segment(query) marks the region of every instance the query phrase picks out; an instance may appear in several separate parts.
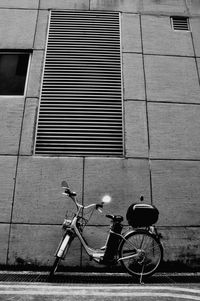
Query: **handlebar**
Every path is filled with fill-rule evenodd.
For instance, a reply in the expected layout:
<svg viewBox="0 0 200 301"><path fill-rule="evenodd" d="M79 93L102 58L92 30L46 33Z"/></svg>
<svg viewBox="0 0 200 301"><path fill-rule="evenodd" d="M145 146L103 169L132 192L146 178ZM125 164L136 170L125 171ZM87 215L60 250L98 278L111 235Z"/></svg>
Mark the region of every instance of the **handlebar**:
<svg viewBox="0 0 200 301"><path fill-rule="evenodd" d="M91 204L87 206L85 206L81 205L78 201L76 192L73 192L71 191L67 182L63 181L61 185L65 190L64 194L68 196L72 199L76 206L77 210L77 214L79 214L80 210L89 209L87 208L93 207L100 212L102 212L101 209L102 208L103 208L104 203L109 203L111 199L112 198L108 195L106 195L102 198L102 202L101 203Z"/></svg>
<svg viewBox="0 0 200 301"><path fill-rule="evenodd" d="M77 209L87 209L91 207L95 207L97 208L95 209L100 211L100 208L103 208L103 203L94 203L87 206L84 206L77 202L79 201L77 200L76 195L77 195L76 192L72 192L69 188L66 188L64 193L63 194L68 196L73 200L77 207Z"/></svg>
<svg viewBox="0 0 200 301"><path fill-rule="evenodd" d="M76 192L73 192L68 188L65 189L65 194L69 195L69 197L75 197L77 195Z"/></svg>

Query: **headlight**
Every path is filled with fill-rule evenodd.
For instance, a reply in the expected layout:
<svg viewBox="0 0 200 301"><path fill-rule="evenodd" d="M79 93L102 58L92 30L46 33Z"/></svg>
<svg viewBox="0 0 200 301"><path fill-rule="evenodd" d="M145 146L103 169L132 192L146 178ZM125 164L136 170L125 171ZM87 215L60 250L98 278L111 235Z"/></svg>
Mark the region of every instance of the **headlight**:
<svg viewBox="0 0 200 301"><path fill-rule="evenodd" d="M102 203L110 203L111 201L111 196L109 195L104 195L102 198Z"/></svg>

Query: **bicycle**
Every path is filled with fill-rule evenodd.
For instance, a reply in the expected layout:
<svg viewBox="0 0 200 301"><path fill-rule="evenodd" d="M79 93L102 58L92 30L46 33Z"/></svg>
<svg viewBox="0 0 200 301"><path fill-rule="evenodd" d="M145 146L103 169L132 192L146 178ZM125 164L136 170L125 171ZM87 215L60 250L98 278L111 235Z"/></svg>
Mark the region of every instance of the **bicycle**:
<svg viewBox="0 0 200 301"><path fill-rule="evenodd" d="M99 249L95 249L89 246L83 236L83 230L95 210L102 211L104 204L109 203L111 199L109 196L104 196L101 203L91 204L87 206L81 205L78 201L76 193L71 191L66 181L62 181L62 187L66 190L62 193L72 199L76 206L76 212L70 220L66 216L62 225L64 232L64 234L55 253L55 260L49 275L49 279L52 279L59 265L60 261L65 259L67 253L74 238L78 237L84 249L91 259L98 263L110 266L112 265L116 265L120 262L123 267L130 275L139 279L141 284L143 279L153 274L158 268L163 258L163 247L160 241L160 235L153 224L158 220L158 211L154 206L141 203L132 205L128 208L126 217L132 229L122 233L123 227L122 222L124 218L120 215L106 215L107 218L111 219L111 226L107 238L105 246ZM84 210L89 209L91 210L89 219L84 218Z"/></svg>

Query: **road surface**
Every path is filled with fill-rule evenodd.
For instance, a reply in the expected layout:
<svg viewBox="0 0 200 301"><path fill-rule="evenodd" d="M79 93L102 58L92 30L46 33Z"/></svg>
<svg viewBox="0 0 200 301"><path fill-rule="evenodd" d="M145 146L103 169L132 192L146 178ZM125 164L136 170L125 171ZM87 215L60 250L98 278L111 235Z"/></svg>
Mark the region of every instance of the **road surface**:
<svg viewBox="0 0 200 301"><path fill-rule="evenodd" d="M59 284L21 283L0 283L0 300L5 301L47 301L98 301L102 300L109 301L117 300L124 301L167 301L200 300L200 284L185 284L179 285L175 284L167 285L139 285L131 284L127 285L118 284L120 285L108 284L80 284L82 285L74 284Z"/></svg>

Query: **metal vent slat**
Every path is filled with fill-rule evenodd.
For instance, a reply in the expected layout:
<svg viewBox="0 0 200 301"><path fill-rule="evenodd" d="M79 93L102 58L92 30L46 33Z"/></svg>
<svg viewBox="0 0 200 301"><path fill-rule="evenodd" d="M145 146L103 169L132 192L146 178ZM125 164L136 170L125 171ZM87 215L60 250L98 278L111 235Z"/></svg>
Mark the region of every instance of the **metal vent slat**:
<svg viewBox="0 0 200 301"><path fill-rule="evenodd" d="M171 17L172 28L175 30L189 31L189 21L187 17L177 16L173 16L175 17Z"/></svg>
<svg viewBox="0 0 200 301"><path fill-rule="evenodd" d="M69 155L92 156L118 156L123 154L122 144L122 106L120 36L119 13L99 12L72 12L64 11L52 11L51 14L49 32L47 45L39 114L38 120L35 153L42 155Z"/></svg>

